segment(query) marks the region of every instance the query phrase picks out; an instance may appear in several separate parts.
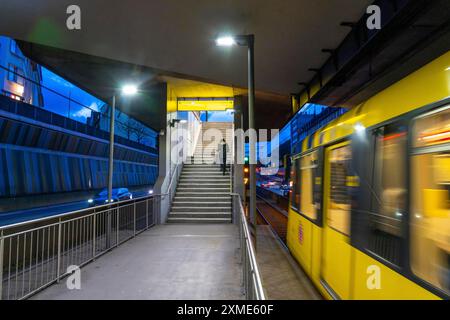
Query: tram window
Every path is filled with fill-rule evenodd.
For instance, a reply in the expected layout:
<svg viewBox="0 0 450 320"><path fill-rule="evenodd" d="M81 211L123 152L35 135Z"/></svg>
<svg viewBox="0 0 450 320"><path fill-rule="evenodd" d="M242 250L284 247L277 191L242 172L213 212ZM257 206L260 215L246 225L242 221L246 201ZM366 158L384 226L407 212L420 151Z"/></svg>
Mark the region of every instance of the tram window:
<svg viewBox="0 0 450 320"><path fill-rule="evenodd" d="M418 148L414 149L411 168L412 172L411 237L411 266L414 273L426 281L449 293L450 285L450 196L450 106L439 111L417 119L414 124L414 145Z"/></svg>
<svg viewBox="0 0 450 320"><path fill-rule="evenodd" d="M351 162L351 149L350 145L347 145L330 151L330 171L331 175L330 184L330 197L328 207L328 225L338 231L348 235L350 230L350 209L351 211L350 179L351 175L349 171Z"/></svg>
<svg viewBox="0 0 450 320"><path fill-rule="evenodd" d="M317 167L317 151L316 151L302 157L300 161L302 193L301 191L301 213L313 220L317 219L316 218L316 211L313 194L314 194L314 187L315 171Z"/></svg>
<svg viewBox="0 0 450 320"><path fill-rule="evenodd" d="M291 198L291 205L293 208L298 210L300 207L300 173L299 169L300 163L300 159L297 159L292 162L291 171L291 182L292 186L290 200Z"/></svg>
<svg viewBox="0 0 450 320"><path fill-rule="evenodd" d="M406 165L407 131L406 126L400 125L390 125L377 129L375 132L376 137L375 142L375 158L373 180L374 180L371 208L369 215L369 250L389 261L397 265L400 265L401 244L403 235L402 230L402 225L405 214L407 197L406 178Z"/></svg>

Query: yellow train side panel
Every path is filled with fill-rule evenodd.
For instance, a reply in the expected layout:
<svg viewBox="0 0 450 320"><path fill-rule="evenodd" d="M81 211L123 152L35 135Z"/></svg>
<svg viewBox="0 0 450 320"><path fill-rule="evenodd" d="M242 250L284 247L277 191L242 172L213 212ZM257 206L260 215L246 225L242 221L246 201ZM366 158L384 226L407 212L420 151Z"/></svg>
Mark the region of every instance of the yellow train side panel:
<svg viewBox="0 0 450 320"><path fill-rule="evenodd" d="M312 261L311 274L311 278L313 282L318 288L321 287L320 280L320 271L322 255L321 249L322 247L322 228L316 225L313 225L313 232L312 255Z"/></svg>
<svg viewBox="0 0 450 320"><path fill-rule="evenodd" d="M288 232L290 237L290 242L289 244L295 257L305 271L307 275L311 277L312 250L313 236L313 223L308 220L307 219L291 210L291 214L289 218L293 221L289 228Z"/></svg>
<svg viewBox="0 0 450 320"><path fill-rule="evenodd" d="M288 247L290 250L295 259L299 262L302 267L302 268L306 269L306 266L302 263L299 243L298 242L298 237L297 233L299 226L299 215L294 211L290 208L289 211L288 219L287 242Z"/></svg>
<svg viewBox="0 0 450 320"><path fill-rule="evenodd" d="M320 281L320 277L322 234L322 229L291 209L289 209L289 214L287 234L287 245L292 255L296 260L313 283L322 295L324 298L331 300L332 298L322 286ZM303 224L303 230L307 230L303 235L304 239L303 245L300 244L299 237L299 229L301 220Z"/></svg>
<svg viewBox="0 0 450 320"><path fill-rule="evenodd" d="M363 300L377 300L381 299L388 300L401 300L405 299L412 300L435 300L440 298L434 295L425 289L393 270L357 249L352 248L354 256L354 299ZM379 288L375 287L372 279L378 267L379 269Z"/></svg>
<svg viewBox="0 0 450 320"><path fill-rule="evenodd" d="M350 286L352 274L351 256L352 252L348 237L328 227L325 227L323 253L323 257L321 269L323 278L334 291L338 294L341 299L350 299Z"/></svg>

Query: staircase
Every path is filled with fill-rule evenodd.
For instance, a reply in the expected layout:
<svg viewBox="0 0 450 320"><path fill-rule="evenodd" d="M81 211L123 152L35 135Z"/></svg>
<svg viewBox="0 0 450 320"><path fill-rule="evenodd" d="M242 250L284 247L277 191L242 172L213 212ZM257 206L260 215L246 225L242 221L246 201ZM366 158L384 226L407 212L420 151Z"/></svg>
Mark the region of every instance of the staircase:
<svg viewBox="0 0 450 320"><path fill-rule="evenodd" d="M197 164L214 164L219 163L217 152L218 145L221 139L224 137L230 149L227 155L227 162L228 164L232 156L231 152L233 135L231 123L209 122L203 122L202 127L201 134L198 140L194 154L192 158L192 163ZM215 135L215 133L220 133L220 137Z"/></svg>
<svg viewBox="0 0 450 320"><path fill-rule="evenodd" d="M224 175L220 169L220 164L216 164L216 154L217 145L201 144L210 138L205 136L204 139L199 138L191 164L184 164L177 187L176 193L171 206L171 211L168 218L168 223L231 223L232 219L231 179L229 171ZM232 129L231 124L227 123L204 123L202 127L202 134L207 130L213 128L221 131L230 147L230 153L227 157L227 164L231 158L231 132L226 133L226 129Z"/></svg>

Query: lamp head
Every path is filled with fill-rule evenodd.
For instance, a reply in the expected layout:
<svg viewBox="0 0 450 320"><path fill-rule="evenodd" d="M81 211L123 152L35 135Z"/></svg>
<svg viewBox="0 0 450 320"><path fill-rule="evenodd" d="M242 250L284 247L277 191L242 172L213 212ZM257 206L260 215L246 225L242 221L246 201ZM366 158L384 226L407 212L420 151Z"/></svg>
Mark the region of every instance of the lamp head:
<svg viewBox="0 0 450 320"><path fill-rule="evenodd" d="M254 39L254 35L239 35L235 36L223 36L216 39L216 44L217 46L228 47L237 45L242 46L248 46L253 45Z"/></svg>
<svg viewBox="0 0 450 320"><path fill-rule="evenodd" d="M137 86L133 85L124 85L122 89L122 94L125 95L135 95L138 91L138 90Z"/></svg>
<svg viewBox="0 0 450 320"><path fill-rule="evenodd" d="M223 36L225 37L220 37L216 39L216 45L219 46L232 46L236 45L236 41L235 41L234 37L228 36Z"/></svg>

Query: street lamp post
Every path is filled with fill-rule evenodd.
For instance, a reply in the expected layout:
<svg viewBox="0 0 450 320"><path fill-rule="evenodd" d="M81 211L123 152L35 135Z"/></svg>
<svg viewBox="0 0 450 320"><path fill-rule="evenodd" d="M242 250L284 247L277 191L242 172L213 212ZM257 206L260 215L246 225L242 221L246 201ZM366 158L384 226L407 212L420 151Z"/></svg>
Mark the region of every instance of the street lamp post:
<svg viewBox="0 0 450 320"><path fill-rule="evenodd" d="M249 162L250 194L250 220L254 228L255 240L256 245L256 175L255 171L256 167L256 156L255 147L256 141L252 141L252 132L254 129L254 107L255 97L254 74L254 34L249 35L242 35L231 37L221 37L216 40L216 44L219 46L231 46L236 45L243 46L247 46L248 50L248 108L250 140L249 151Z"/></svg>
<svg viewBox="0 0 450 320"><path fill-rule="evenodd" d="M109 149L109 153L108 176L108 188L107 203L110 204L113 202L112 196L113 182L113 174L114 166L113 168L114 152L114 136L115 120L116 94L114 94L112 98L111 108L110 113L110 126ZM108 211L106 224L106 239L107 247L110 248L111 246L111 235L112 231L111 216L111 211ZM121 95L133 95L137 93L137 87L131 85L127 85L122 88Z"/></svg>
<svg viewBox="0 0 450 320"><path fill-rule="evenodd" d="M112 197L113 175L113 170L114 148L114 138L115 116L116 96L115 94L112 98L111 108L110 113L110 127L109 148L109 154L108 175L108 203L111 203Z"/></svg>
<svg viewBox="0 0 450 320"><path fill-rule="evenodd" d="M114 149L114 136L115 120L116 94L114 94L112 98L111 108L110 113L110 126L109 149L109 154L108 177L108 203L112 202L113 177L113 171ZM138 90L136 86L131 85L127 85L122 88L121 94L130 96L136 94Z"/></svg>

